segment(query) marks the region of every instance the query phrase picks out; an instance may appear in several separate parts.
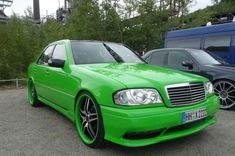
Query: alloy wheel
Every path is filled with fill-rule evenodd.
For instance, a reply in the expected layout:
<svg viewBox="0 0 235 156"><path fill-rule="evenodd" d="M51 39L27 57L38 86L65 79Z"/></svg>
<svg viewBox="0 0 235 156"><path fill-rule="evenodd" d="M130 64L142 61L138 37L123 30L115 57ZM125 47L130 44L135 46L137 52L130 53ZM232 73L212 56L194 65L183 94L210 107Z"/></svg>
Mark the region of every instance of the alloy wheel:
<svg viewBox="0 0 235 156"><path fill-rule="evenodd" d="M235 104L235 86L232 82L226 81L219 81L214 84L214 86L215 94L219 96L221 104L220 108L223 109L228 109L232 108Z"/></svg>
<svg viewBox="0 0 235 156"><path fill-rule="evenodd" d="M33 105L35 103L36 97L37 96L36 93L35 87L32 81L30 80L29 79L28 92L28 98L31 105Z"/></svg>
<svg viewBox="0 0 235 156"><path fill-rule="evenodd" d="M82 131L90 141L94 141L97 135L98 131L98 113L94 102L89 96L85 96L81 102L80 111L80 118Z"/></svg>
<svg viewBox="0 0 235 156"><path fill-rule="evenodd" d="M31 90L31 95L33 99L36 99L36 93L34 85L32 85Z"/></svg>
<svg viewBox="0 0 235 156"><path fill-rule="evenodd" d="M35 107L39 107L43 105L42 104L38 99L37 92L34 84L32 80L29 80L28 83L28 100L31 105L31 106Z"/></svg>

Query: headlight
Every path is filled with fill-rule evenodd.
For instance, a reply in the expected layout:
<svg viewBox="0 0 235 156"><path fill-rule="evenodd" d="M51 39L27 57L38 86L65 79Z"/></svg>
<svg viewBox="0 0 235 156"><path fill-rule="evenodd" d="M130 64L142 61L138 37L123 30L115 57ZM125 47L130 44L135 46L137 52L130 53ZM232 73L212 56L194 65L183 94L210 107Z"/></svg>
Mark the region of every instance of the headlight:
<svg viewBox="0 0 235 156"><path fill-rule="evenodd" d="M116 104L125 105L142 105L149 104L162 103L162 100L159 93L154 89L126 89L128 90L124 90L120 91L114 95L114 100Z"/></svg>
<svg viewBox="0 0 235 156"><path fill-rule="evenodd" d="M204 84L205 88L206 95L208 95L214 93L214 91L213 84L211 82L207 82Z"/></svg>

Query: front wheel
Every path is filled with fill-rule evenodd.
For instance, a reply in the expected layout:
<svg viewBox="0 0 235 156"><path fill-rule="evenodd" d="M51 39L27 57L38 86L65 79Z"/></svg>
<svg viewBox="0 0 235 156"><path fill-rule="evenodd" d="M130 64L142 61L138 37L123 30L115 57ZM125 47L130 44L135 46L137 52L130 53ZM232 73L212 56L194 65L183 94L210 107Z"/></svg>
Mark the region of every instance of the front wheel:
<svg viewBox="0 0 235 156"><path fill-rule="evenodd" d="M87 145L93 148L97 148L102 146L104 142L104 130L102 117L100 109L95 99L90 93L86 92L82 92L78 98L76 103L75 118L76 127L79 135L82 141Z"/></svg>
<svg viewBox="0 0 235 156"><path fill-rule="evenodd" d="M222 81L218 81L214 83L214 86L215 94L219 96L221 104L220 107L222 109L231 109L235 107L235 83L231 81L225 80L220 80Z"/></svg>

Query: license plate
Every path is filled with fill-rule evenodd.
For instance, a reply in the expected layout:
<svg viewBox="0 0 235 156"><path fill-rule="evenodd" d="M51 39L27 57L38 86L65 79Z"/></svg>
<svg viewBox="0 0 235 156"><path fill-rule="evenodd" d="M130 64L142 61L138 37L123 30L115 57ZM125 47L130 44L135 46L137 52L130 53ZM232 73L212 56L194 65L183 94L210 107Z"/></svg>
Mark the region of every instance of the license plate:
<svg viewBox="0 0 235 156"><path fill-rule="evenodd" d="M196 110L188 112L183 112L182 115L182 119L183 123L187 123L199 120L204 118L207 117L207 110L205 109L198 109L200 110Z"/></svg>

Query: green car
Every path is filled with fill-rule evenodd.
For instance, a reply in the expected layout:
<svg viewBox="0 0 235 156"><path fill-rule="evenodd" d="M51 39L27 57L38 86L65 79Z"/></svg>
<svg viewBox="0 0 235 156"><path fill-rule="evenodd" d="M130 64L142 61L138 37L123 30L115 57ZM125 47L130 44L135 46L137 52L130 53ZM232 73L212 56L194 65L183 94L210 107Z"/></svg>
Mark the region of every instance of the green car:
<svg viewBox="0 0 235 156"><path fill-rule="evenodd" d="M154 66L146 64L142 59L124 45L113 43L93 41L77 41L63 40L49 44L45 49L37 60L29 66L28 75L28 99L31 105L35 107L40 106L42 103L50 106L63 114L75 123L79 135L82 141L87 145L95 148L99 147L107 140L124 146L135 147L148 145L189 135L198 132L215 123L216 119L215 114L219 108L219 99L214 93L212 84L206 78L199 76L174 70Z"/></svg>

